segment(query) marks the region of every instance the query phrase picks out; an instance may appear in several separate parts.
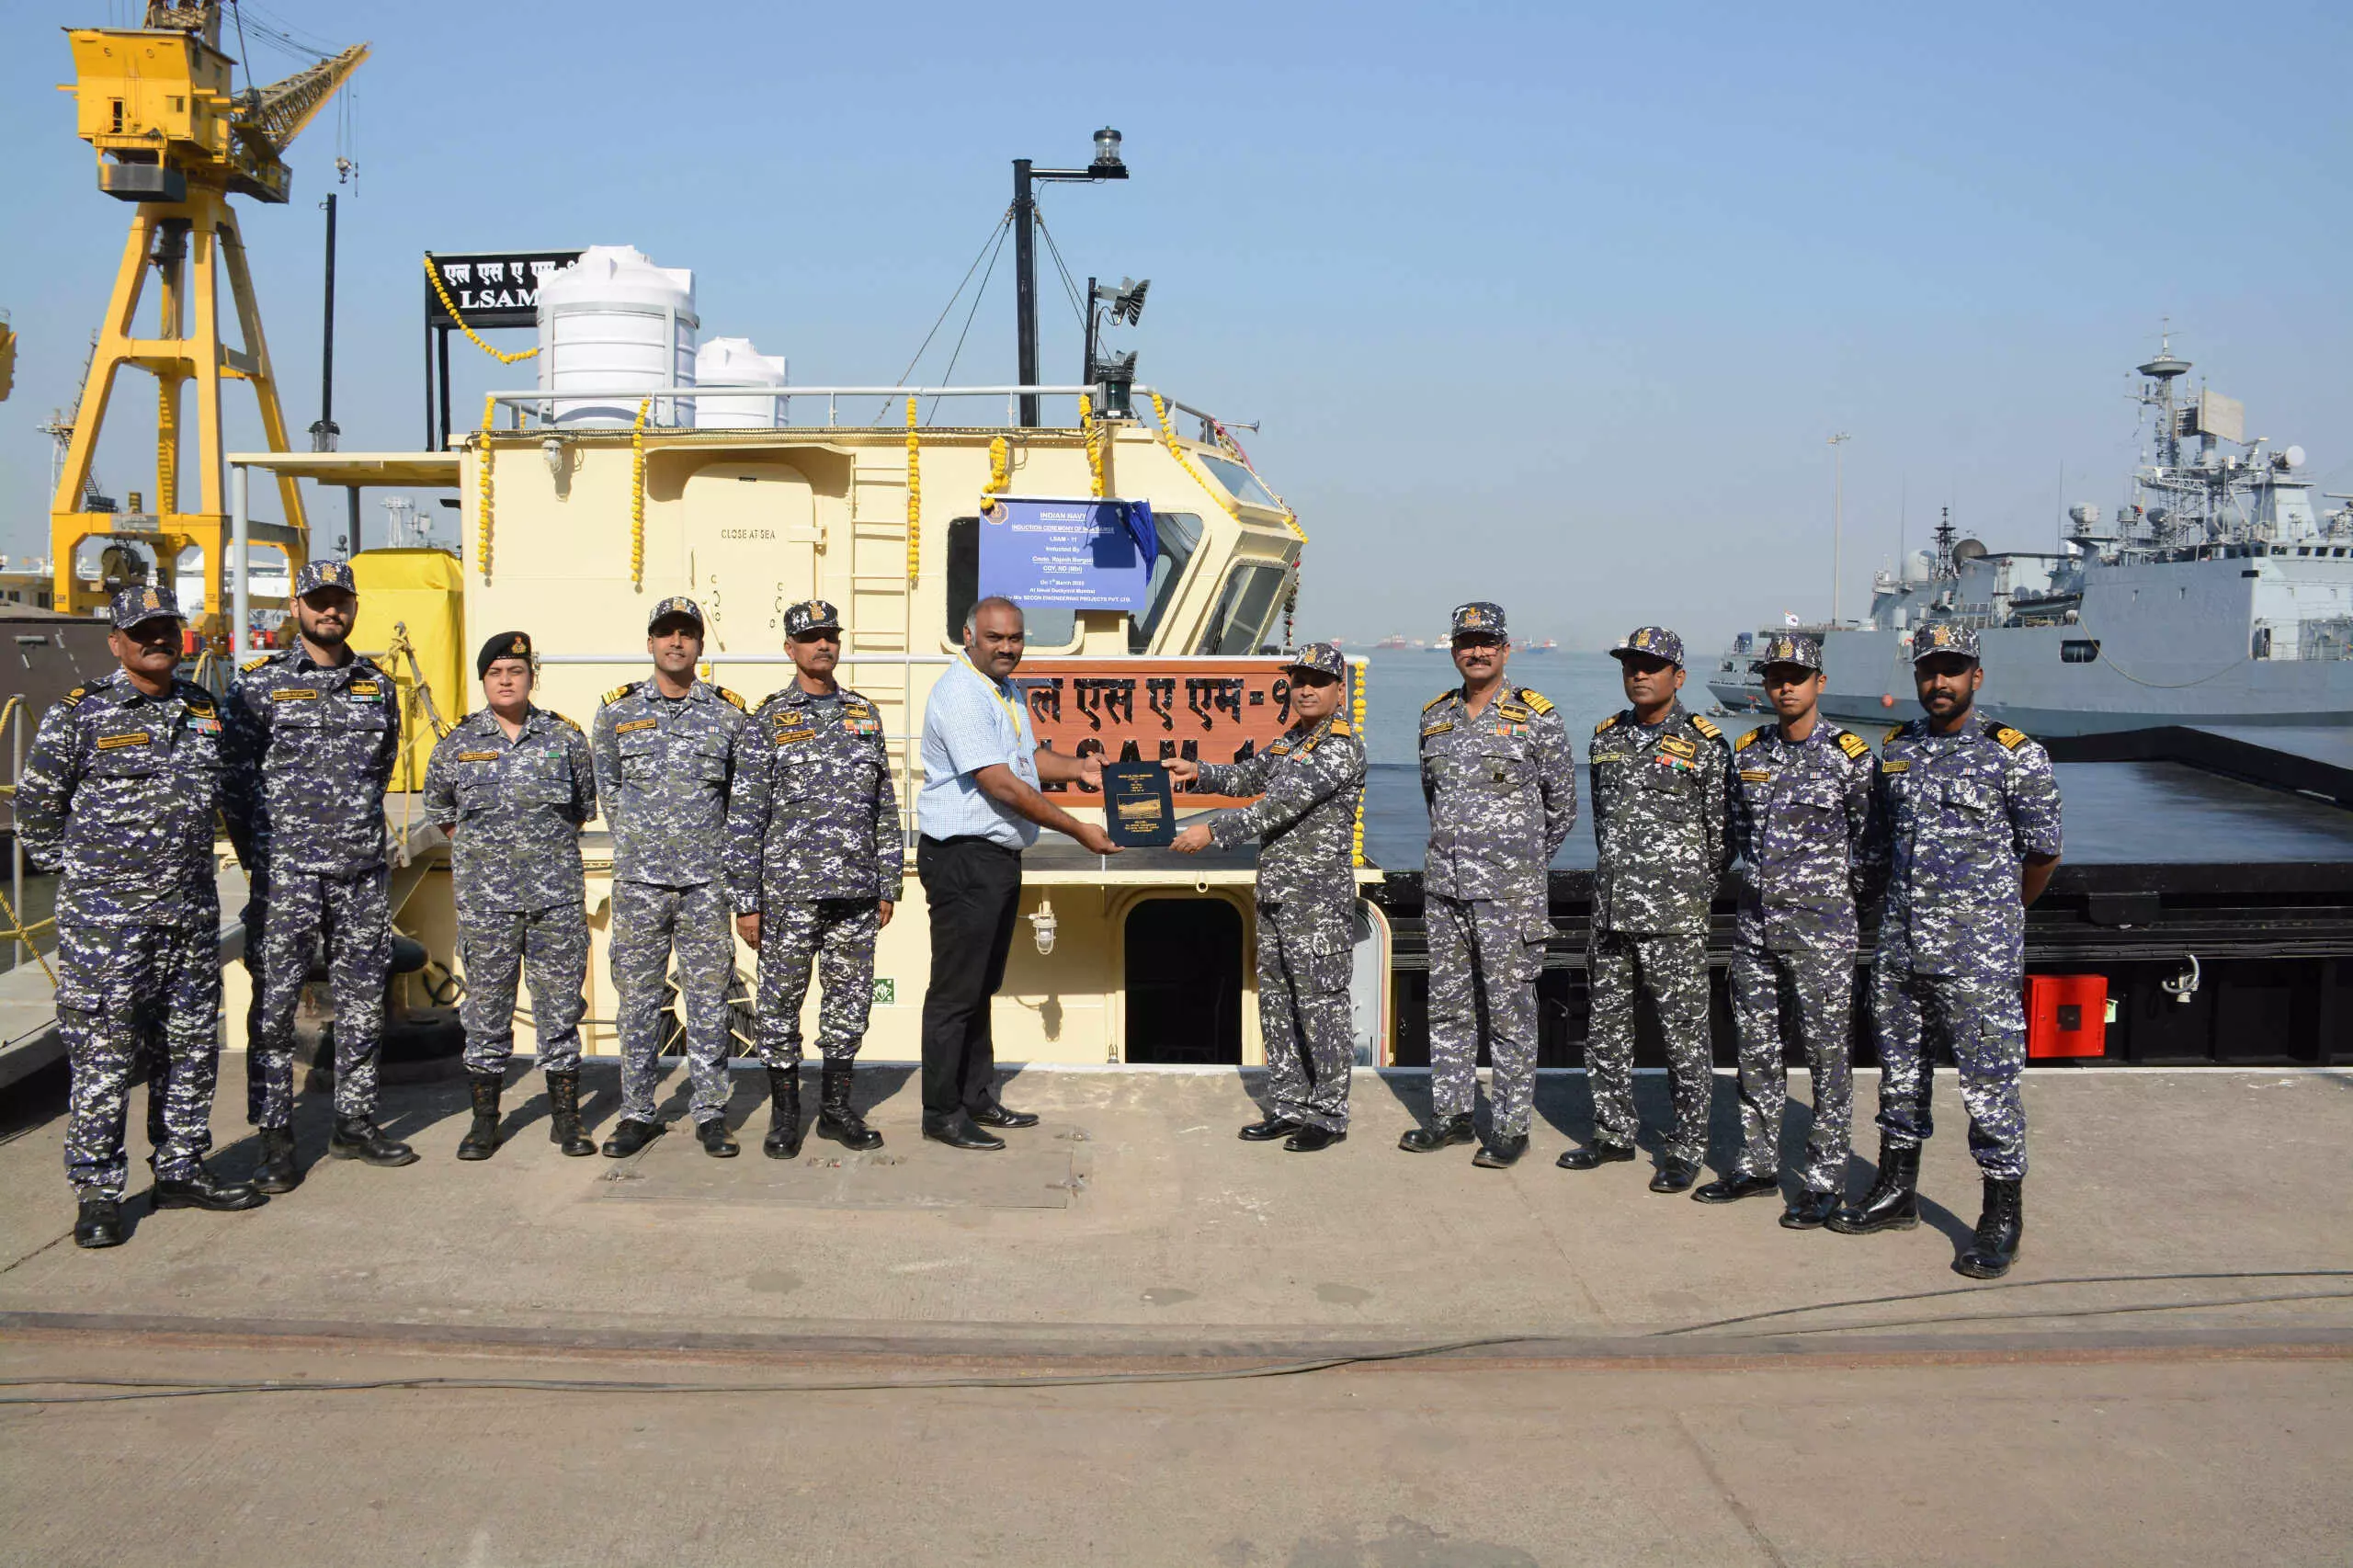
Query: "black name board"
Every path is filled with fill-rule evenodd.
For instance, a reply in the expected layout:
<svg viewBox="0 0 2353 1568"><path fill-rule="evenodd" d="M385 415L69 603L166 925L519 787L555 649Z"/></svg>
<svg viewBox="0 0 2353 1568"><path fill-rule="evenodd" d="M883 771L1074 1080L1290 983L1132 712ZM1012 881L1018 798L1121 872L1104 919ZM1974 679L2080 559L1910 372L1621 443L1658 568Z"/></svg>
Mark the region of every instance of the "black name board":
<svg viewBox="0 0 2353 1568"><path fill-rule="evenodd" d="M454 327L450 306L465 324L478 329L535 326L539 286L545 278L576 261L584 252L576 249L555 251L511 251L460 255L426 253L426 264L432 273L426 285L426 325L430 327Z"/></svg>

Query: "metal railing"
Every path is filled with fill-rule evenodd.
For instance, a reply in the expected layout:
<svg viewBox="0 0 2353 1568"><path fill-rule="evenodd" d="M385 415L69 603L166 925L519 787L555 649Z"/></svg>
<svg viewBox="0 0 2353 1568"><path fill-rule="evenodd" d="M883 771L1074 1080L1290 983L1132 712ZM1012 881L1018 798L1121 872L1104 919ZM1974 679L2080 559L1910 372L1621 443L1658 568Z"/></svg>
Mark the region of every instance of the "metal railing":
<svg viewBox="0 0 2353 1568"><path fill-rule="evenodd" d="M776 404L779 428L818 428L789 424L790 403L824 400L826 415L823 428L904 428L904 418L892 416L892 402L911 397L922 400L1002 398L1006 401L1005 426L1017 427L1020 397L1091 397L1099 412L1106 404L1106 389L1099 385L872 386L776 386L762 384L701 383L654 388L618 384L492 392L486 395L495 407L507 411L507 429L558 428L554 405L599 404L617 406L651 403L647 424L666 430L690 426L659 421L659 412L668 407L673 422L678 418L677 405L706 396L736 402L765 398ZM841 425L839 404L842 398L883 400L873 419ZM1192 406L1166 399L1167 406L1206 420L1213 417ZM1153 389L1140 384L1131 389L1132 398L1149 403ZM609 424L582 428L614 428Z"/></svg>
<svg viewBox="0 0 2353 1568"><path fill-rule="evenodd" d="M16 819L16 801L24 768L27 724L32 710L21 696L10 696L0 709L0 727L8 733L12 769L4 790L11 807L9 889L5 902L6 935L10 944L10 968L18 967L28 950L54 984L56 972L35 939L36 933L54 926L54 915L27 926L23 921L25 858L21 843L20 825Z"/></svg>

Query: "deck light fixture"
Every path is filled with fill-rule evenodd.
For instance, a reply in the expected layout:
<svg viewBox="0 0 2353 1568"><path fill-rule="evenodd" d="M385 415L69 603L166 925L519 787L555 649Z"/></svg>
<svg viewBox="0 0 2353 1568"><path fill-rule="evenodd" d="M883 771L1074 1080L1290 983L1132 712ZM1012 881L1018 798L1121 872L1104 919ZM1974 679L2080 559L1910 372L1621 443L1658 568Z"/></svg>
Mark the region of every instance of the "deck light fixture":
<svg viewBox="0 0 2353 1568"><path fill-rule="evenodd" d="M1091 171L1098 177L1125 177L1126 171L1120 155L1121 134L1116 129L1107 127L1097 130L1093 138L1095 152Z"/></svg>

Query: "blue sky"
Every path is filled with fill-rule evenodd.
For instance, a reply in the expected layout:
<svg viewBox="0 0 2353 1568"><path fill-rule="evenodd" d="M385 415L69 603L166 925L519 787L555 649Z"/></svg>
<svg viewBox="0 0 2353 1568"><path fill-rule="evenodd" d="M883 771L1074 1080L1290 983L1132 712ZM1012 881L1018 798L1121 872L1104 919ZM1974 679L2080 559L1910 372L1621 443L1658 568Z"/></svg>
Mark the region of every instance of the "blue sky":
<svg viewBox="0 0 2353 1568"><path fill-rule="evenodd" d="M331 42L373 41L351 108L358 185L344 187L336 410L347 449L411 447L421 436L419 251L626 243L696 273L704 335L749 335L806 383L894 381L1006 202L1010 159L1083 164L1097 124L1124 131L1130 183L1046 190L1045 215L1074 270L1154 279L1137 347L1145 380L1264 429L1251 453L1311 530L1301 634L1436 633L1457 598L1502 598L1518 628L1591 646L1636 621L1666 621L1704 642L1782 612L1828 609L1832 430L1847 430L1846 607L1859 608L1906 511L1915 544L1942 506L1996 548L2047 542L2063 500L2116 504L2134 450L2127 375L2170 317L2177 350L2247 405L2250 430L2304 445L2327 489L2353 490L2353 323L2345 283L2353 244L2353 13L2341 6L1881 6L973 7L335 6L274 0L248 14ZM12 149L0 297L23 338L14 397L0 408L0 549L43 547L49 408L67 402L130 213L100 194L71 122L63 27L120 20L131 0L87 0L79 13L11 0L0 12L0 139ZM292 426L316 417L320 221L338 135L326 115L295 145L296 200L242 212ZM152 400L135 381L119 399L100 471L115 493L145 486ZM1013 360L1009 255L972 330L957 379L1009 380ZM1051 282L1040 286L1049 379L1073 373L1078 327ZM460 393L529 381L458 344ZM263 81L296 65L255 40ZM233 387L232 439L254 439Z"/></svg>

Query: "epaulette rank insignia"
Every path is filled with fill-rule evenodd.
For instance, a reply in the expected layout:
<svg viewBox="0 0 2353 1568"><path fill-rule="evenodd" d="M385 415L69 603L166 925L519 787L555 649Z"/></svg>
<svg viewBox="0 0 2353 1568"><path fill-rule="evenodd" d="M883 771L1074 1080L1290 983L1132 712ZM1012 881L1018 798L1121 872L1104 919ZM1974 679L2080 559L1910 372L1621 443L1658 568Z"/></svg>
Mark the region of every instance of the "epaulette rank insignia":
<svg viewBox="0 0 2353 1568"><path fill-rule="evenodd" d="M1455 694L1450 691L1441 693L1424 705L1422 711L1426 713L1447 700Z"/></svg>
<svg viewBox="0 0 2353 1568"><path fill-rule="evenodd" d="M713 688L717 695L739 710L748 711L744 699L731 689L714 684Z"/></svg>
<svg viewBox="0 0 2353 1568"><path fill-rule="evenodd" d="M1837 743L1841 750L1851 758L1860 759L1869 754L1869 744L1859 736L1850 732L1840 734Z"/></svg>
<svg viewBox="0 0 2353 1568"><path fill-rule="evenodd" d="M69 708L78 705L84 699L91 694L92 687L85 684L76 686L65 694L59 699L60 705Z"/></svg>
<svg viewBox="0 0 2353 1568"><path fill-rule="evenodd" d="M1693 728L1705 738L1711 740L1721 740L1723 733L1704 716L1695 715L1690 716L1690 722Z"/></svg>
<svg viewBox="0 0 2353 1568"><path fill-rule="evenodd" d="M630 695L635 688L635 682L624 684L607 693L601 699L600 705L610 705Z"/></svg>
<svg viewBox="0 0 2353 1568"><path fill-rule="evenodd" d="M548 710L550 717L577 732L582 731L582 726L563 713Z"/></svg>
<svg viewBox="0 0 2353 1568"><path fill-rule="evenodd" d="M1549 714L1554 710L1554 705L1531 688L1519 688L1518 694L1520 700L1537 714Z"/></svg>
<svg viewBox="0 0 2353 1568"><path fill-rule="evenodd" d="M2014 728L2004 726L1995 730L1993 737L1996 742L2006 749L2015 750L2028 740L2028 735Z"/></svg>
<svg viewBox="0 0 2353 1568"><path fill-rule="evenodd" d="M271 661L273 654L265 653L241 663L240 667L241 672L249 673L260 668Z"/></svg>
<svg viewBox="0 0 2353 1568"><path fill-rule="evenodd" d="M1900 724L1888 730L1882 739L1882 744L1893 742L1902 734L1905 726Z"/></svg>
<svg viewBox="0 0 2353 1568"><path fill-rule="evenodd" d="M1745 732L1734 744L1733 749L1736 753L1746 749L1756 742L1762 731L1761 727Z"/></svg>
<svg viewBox="0 0 2353 1568"><path fill-rule="evenodd" d="M1609 730L1619 723L1620 716L1613 713L1596 725L1593 733L1597 736Z"/></svg>

